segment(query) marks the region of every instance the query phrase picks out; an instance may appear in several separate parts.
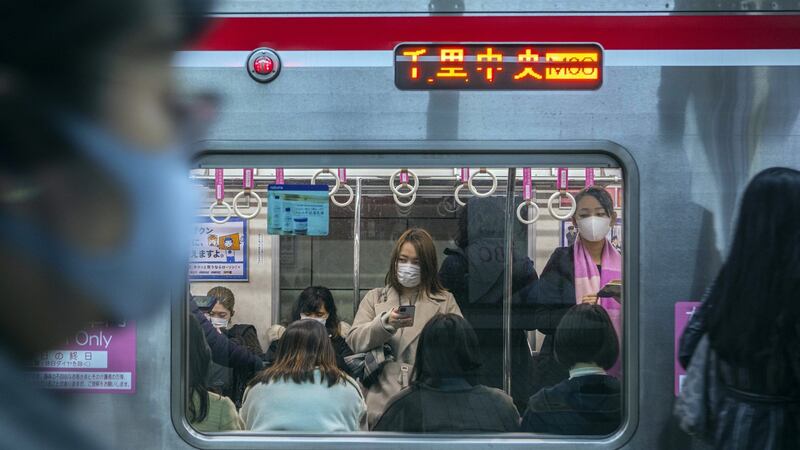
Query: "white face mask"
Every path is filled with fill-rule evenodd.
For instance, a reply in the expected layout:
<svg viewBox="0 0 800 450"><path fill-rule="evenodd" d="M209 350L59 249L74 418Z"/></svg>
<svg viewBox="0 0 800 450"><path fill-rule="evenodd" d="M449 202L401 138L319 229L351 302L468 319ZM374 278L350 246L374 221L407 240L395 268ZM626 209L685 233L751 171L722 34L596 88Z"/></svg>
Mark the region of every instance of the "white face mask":
<svg viewBox="0 0 800 450"><path fill-rule="evenodd" d="M417 287L420 283L420 266L415 264L407 263L397 263L397 275L399 283L406 288L412 288Z"/></svg>
<svg viewBox="0 0 800 450"><path fill-rule="evenodd" d="M586 218L580 219L577 222L578 231L581 237L588 241L595 242L604 240L610 230L610 223L611 219L607 217L591 216Z"/></svg>
<svg viewBox="0 0 800 450"><path fill-rule="evenodd" d="M324 326L324 324L325 326L329 316L327 315L321 317L309 316L304 314L300 314L300 319L303 320L314 320L320 323Z"/></svg>
<svg viewBox="0 0 800 450"><path fill-rule="evenodd" d="M210 320L213 326L217 328L227 328L230 319L226 319L214 317L210 317Z"/></svg>

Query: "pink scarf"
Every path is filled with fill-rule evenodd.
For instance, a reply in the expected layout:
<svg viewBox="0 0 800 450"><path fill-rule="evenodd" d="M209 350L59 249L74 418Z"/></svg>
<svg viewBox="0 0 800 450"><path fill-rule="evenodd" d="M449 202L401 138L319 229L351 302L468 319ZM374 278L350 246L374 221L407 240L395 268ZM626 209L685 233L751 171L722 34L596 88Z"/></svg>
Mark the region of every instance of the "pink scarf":
<svg viewBox="0 0 800 450"><path fill-rule="evenodd" d="M610 242L606 240L601 257L601 271L599 271L591 256L579 237L574 243L574 280L576 303L580 304L584 295L594 295L610 281L621 279L621 268L622 260L621 256ZM621 344L621 306L614 298L599 298L598 302L608 313ZM621 372L619 358L614 366L607 372L611 375L620 378Z"/></svg>

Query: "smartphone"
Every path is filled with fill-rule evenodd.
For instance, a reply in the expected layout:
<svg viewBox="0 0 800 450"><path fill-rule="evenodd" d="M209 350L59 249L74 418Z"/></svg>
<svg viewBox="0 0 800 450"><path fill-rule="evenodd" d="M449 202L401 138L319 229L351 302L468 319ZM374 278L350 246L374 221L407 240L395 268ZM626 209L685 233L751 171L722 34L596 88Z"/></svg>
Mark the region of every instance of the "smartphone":
<svg viewBox="0 0 800 450"><path fill-rule="evenodd" d="M413 319L415 315L415 305L402 305L397 308L398 315L399 314L407 318L411 318L412 320L411 325L413 325Z"/></svg>
<svg viewBox="0 0 800 450"><path fill-rule="evenodd" d="M197 305L200 310L204 312L208 312L213 308L217 301L216 297L212 296L193 296L192 299Z"/></svg>
<svg viewBox="0 0 800 450"><path fill-rule="evenodd" d="M604 297L609 298L607 297L617 298L621 297L622 291L622 287L621 283L617 282L609 282L597 293L598 297Z"/></svg>

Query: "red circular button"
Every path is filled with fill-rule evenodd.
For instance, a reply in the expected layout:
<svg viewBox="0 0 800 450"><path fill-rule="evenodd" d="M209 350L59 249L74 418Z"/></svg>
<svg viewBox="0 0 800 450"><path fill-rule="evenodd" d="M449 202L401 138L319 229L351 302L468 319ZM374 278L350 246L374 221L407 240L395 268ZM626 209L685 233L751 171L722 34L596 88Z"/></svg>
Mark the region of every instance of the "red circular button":
<svg viewBox="0 0 800 450"><path fill-rule="evenodd" d="M262 75L266 75L272 72L274 67L274 63L272 59L266 56L260 56L253 61L253 67L255 72Z"/></svg>

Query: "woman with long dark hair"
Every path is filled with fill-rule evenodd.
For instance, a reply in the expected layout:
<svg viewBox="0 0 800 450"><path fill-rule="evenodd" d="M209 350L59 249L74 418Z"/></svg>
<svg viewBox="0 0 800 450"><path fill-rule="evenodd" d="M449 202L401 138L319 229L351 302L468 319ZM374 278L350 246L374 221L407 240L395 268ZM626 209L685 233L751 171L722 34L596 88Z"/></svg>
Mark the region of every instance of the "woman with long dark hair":
<svg viewBox="0 0 800 450"><path fill-rule="evenodd" d="M198 322L193 316L189 316L189 367L188 378L189 392L187 408L187 418L192 426L197 430L203 432L215 432L237 430L242 430L244 425L232 401L228 398L208 391L207 380L211 359L211 352L205 339L204 333Z"/></svg>
<svg viewBox="0 0 800 450"><path fill-rule="evenodd" d="M279 342L275 362L251 380L246 391L241 413L248 430L265 431L345 432L358 430L366 413L366 406L357 383L337 367L334 351L325 326L313 320L300 320L289 325Z"/></svg>
<svg viewBox="0 0 800 450"><path fill-rule="evenodd" d="M339 319L335 301L329 289L321 286L313 286L304 289L298 297L292 310L291 320L314 320L325 326L329 336L335 352L337 366L342 370L350 374L349 368L344 358L353 354L344 337L350 326ZM276 339L270 344L265 357L267 365L271 365L274 361L280 339Z"/></svg>
<svg viewBox="0 0 800 450"><path fill-rule="evenodd" d="M754 177L744 192L730 252L699 310L695 314L681 339L680 360L687 367L702 334L708 333L710 347L717 356L718 383L722 386L722 400L715 418L714 443L717 448L748 449L754 448L767 449L800 448L800 304L798 297L800 290L800 171L777 167L764 170Z"/></svg>
<svg viewBox="0 0 800 450"><path fill-rule="evenodd" d="M412 228L405 231L397 240L389 259L389 264L384 287L370 290L361 301L347 340L354 352L368 352L389 343L395 360L386 362L376 382L369 386L367 397L369 424L373 425L384 409L388 400L403 388L409 385L415 360L418 338L426 323L438 313L462 314L452 294L443 288L437 274L438 266L435 246L432 238L428 232L419 228Z"/></svg>
<svg viewBox="0 0 800 450"><path fill-rule="evenodd" d="M482 385L478 382L480 363L478 352L478 339L473 329L465 319L455 314L439 314L429 320L420 334L411 386L394 396L375 426L374 431L446 433L514 432L518 430L520 418L511 398L499 389Z"/></svg>

